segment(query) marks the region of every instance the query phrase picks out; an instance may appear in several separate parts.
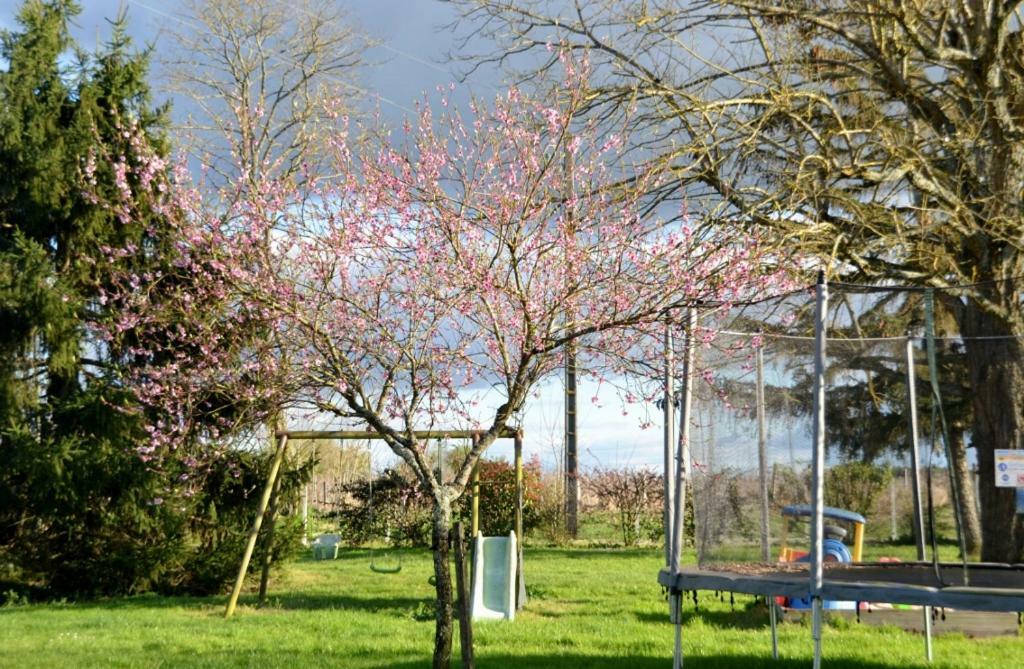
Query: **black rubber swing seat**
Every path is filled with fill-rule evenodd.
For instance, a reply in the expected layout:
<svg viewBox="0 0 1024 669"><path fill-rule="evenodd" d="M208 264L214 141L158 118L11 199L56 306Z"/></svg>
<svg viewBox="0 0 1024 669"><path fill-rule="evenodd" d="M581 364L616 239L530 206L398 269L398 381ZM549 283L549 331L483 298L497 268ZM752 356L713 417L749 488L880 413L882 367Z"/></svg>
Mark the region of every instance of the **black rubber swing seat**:
<svg viewBox="0 0 1024 669"><path fill-rule="evenodd" d="M400 555L396 563L392 564L378 564L375 556L371 556L370 568L374 573L389 574L399 573L402 568L401 558Z"/></svg>

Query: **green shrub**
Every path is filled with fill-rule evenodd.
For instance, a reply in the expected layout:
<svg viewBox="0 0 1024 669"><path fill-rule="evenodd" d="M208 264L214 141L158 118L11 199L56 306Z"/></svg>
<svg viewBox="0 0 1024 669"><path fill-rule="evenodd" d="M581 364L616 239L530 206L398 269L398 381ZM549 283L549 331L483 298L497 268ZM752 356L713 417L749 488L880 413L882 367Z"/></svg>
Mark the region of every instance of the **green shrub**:
<svg viewBox="0 0 1024 669"><path fill-rule="evenodd" d="M257 504L266 482L271 462L271 455L239 452L232 455L231 462L206 475L202 490L195 496L194 512L181 540L183 551L178 564L170 565L154 589L169 593L210 594L221 592L236 576L241 556L257 511ZM309 479L314 463L310 461L297 465L288 463L282 468L278 507L271 557L275 564L301 550L303 534L302 519L292 511L303 487ZM265 530L260 535L250 567L250 573L260 569L268 538Z"/></svg>
<svg viewBox="0 0 1024 669"><path fill-rule="evenodd" d="M825 502L828 505L850 510L866 516L870 515L878 496L892 480L892 468L860 462L848 462L829 468L825 474L824 488Z"/></svg>
<svg viewBox="0 0 1024 669"><path fill-rule="evenodd" d="M479 504L480 532L486 536L504 536L514 529L516 498L516 481L514 464L501 460L481 459L477 465L480 497ZM530 535L541 522L540 510L543 494L541 487L541 467L539 459L534 458L523 465L523 534ZM466 527L470 528L472 503L471 489L467 489L466 493L460 498L456 516Z"/></svg>
<svg viewBox="0 0 1024 669"><path fill-rule="evenodd" d="M396 545L419 546L429 546L432 534L432 506L429 499L418 483L407 478L398 469L388 469L372 481L361 481L339 487L340 499L338 510L327 515L337 522L344 540L356 544L367 544L381 541Z"/></svg>

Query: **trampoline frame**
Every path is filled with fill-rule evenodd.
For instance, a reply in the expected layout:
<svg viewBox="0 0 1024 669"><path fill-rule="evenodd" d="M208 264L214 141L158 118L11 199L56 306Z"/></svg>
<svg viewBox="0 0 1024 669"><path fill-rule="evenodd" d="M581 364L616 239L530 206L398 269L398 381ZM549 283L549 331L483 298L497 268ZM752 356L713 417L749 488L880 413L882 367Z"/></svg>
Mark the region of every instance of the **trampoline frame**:
<svg viewBox="0 0 1024 669"><path fill-rule="evenodd" d="M778 658L775 596L812 597L813 668L820 669L822 653L821 642L823 600L923 605L926 660L932 661L931 630L931 608L940 607L979 611L1024 612L1024 565L1006 565L986 563L948 563L940 565L941 579L934 574L935 564L924 561L924 541L919 480L920 464L918 459L916 401L914 390L911 339L907 341L909 407L914 505L914 526L919 562L889 563L861 563L826 569L823 562L823 488L825 449L825 373L828 291L823 272L816 285L812 479L811 552L807 570L775 569L764 563L758 573L749 574L723 568L682 567L680 563L683 509L690 476L688 432L692 386L693 332L696 319L694 309L689 309L684 341L683 403L679 418L680 439L676 442L669 422L673 414L666 409L665 450L665 512L666 566L658 573L658 582L668 590L670 620L675 626L674 669L683 668L681 597L686 591L711 590L768 597L773 657ZM989 580L1000 572L1008 572L1017 577L1016 588L969 585L971 579ZM674 400L673 380L666 364L665 407L671 406ZM674 355L672 338L666 333L666 362ZM759 461L764 470L763 439L759 436ZM928 578L910 578L926 569ZM968 585L947 585L951 582ZM767 533L762 529L763 542Z"/></svg>

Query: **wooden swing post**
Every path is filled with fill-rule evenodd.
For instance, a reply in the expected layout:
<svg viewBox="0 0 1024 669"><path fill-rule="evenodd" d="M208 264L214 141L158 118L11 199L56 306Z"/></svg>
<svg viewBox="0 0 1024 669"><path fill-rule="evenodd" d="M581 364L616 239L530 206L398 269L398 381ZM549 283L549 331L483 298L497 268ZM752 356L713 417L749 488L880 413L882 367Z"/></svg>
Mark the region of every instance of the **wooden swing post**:
<svg viewBox="0 0 1024 669"><path fill-rule="evenodd" d="M288 434L284 433L280 437L268 477L245 549L242 560L225 612L225 618L230 618L236 609L237 603L265 515L278 478L280 467L284 457L288 442Z"/></svg>

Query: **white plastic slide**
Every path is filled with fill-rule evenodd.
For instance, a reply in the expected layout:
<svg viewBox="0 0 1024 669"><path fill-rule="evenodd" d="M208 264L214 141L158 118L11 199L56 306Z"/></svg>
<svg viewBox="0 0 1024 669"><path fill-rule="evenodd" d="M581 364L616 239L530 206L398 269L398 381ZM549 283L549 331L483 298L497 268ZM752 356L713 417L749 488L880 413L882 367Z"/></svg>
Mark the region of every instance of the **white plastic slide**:
<svg viewBox="0 0 1024 669"><path fill-rule="evenodd" d="M516 537L513 531L506 537L485 537L478 534L474 539L471 616L473 620L514 620L516 604L516 578L517 558Z"/></svg>

